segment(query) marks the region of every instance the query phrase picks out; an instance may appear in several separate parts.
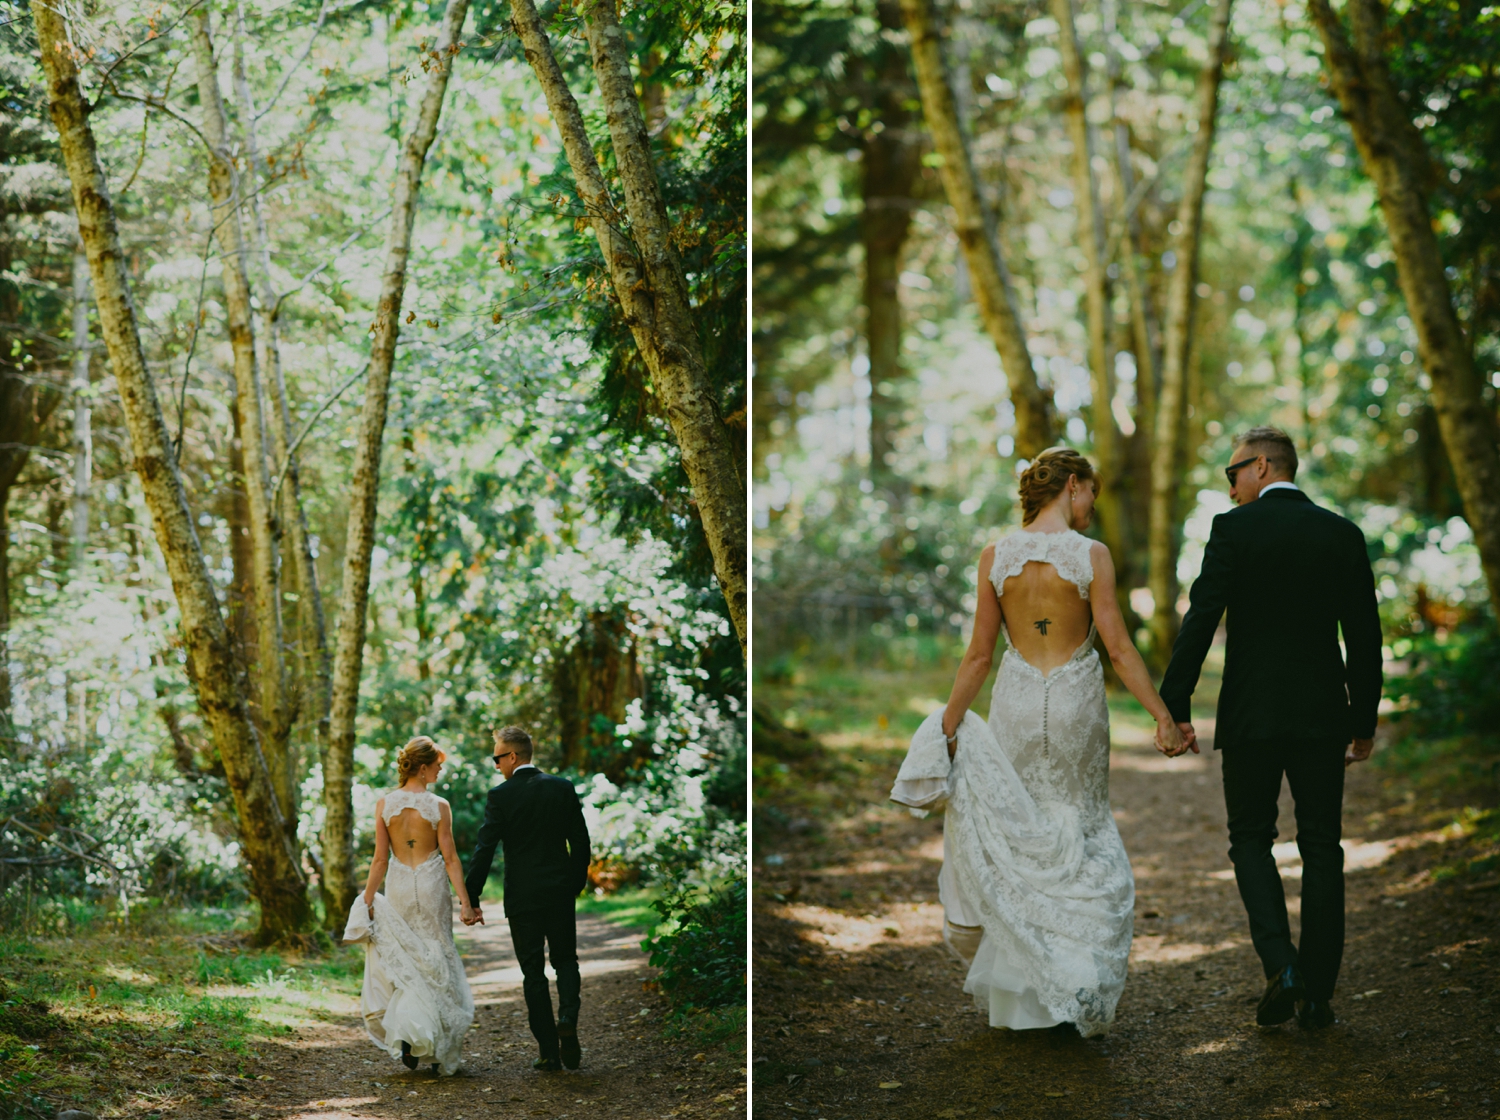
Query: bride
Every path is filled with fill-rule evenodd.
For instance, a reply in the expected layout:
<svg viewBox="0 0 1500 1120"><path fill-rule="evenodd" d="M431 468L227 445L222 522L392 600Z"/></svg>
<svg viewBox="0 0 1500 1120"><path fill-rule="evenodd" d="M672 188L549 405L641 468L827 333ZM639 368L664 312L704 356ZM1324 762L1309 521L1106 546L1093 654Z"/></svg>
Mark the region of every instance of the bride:
<svg viewBox="0 0 1500 1120"><path fill-rule="evenodd" d="M366 943L366 964L360 1008L371 1040L415 1071L423 1058L432 1062L434 1073L455 1074L460 1064L463 1040L474 1019L474 1002L452 935L452 905L443 873L459 896L462 919L468 924L475 916L452 835L452 817L449 803L426 788L436 782L446 757L429 737L419 736L409 741L397 756L400 787L376 802L376 848L365 890L352 906L343 940ZM375 893L384 879L387 893Z"/></svg>
<svg viewBox="0 0 1500 1120"><path fill-rule="evenodd" d="M944 860L939 877L945 941L969 967L964 987L997 1028L1034 1029L1071 1023L1086 1038L1109 1030L1124 983L1133 930L1134 885L1132 871L1112 816L1108 796L1109 718L1095 636L1101 637L1119 677L1157 722L1156 747L1170 757L1191 748L1157 692L1128 633L1116 599L1115 574L1108 548L1079 534L1091 521L1099 481L1089 461L1072 449L1057 446L1040 453L1019 478L1023 526L981 552L973 634L946 707L930 715L915 735L891 795L893 800L921 811L946 803ZM1004 632L1007 644L993 689L988 724L968 710L990 670L997 638Z"/></svg>

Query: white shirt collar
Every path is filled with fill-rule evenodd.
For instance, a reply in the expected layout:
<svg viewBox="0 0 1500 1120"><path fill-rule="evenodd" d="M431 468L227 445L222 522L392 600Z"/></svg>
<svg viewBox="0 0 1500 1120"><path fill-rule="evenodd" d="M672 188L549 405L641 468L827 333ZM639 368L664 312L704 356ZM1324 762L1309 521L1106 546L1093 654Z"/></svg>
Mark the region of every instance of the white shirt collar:
<svg viewBox="0 0 1500 1120"><path fill-rule="evenodd" d="M1286 489L1294 491L1300 491L1300 488L1290 481L1278 480L1262 488L1259 492L1258 497L1276 489Z"/></svg>
<svg viewBox="0 0 1500 1120"><path fill-rule="evenodd" d="M538 769L533 763L525 763L517 765L512 772L512 776L524 769Z"/></svg>

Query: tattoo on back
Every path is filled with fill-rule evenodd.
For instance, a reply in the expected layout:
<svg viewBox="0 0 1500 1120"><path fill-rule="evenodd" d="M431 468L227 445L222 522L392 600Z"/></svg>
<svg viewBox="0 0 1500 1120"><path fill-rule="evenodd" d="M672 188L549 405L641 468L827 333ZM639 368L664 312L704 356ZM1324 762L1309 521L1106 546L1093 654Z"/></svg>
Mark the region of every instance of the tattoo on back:
<svg viewBox="0 0 1500 1120"><path fill-rule="evenodd" d="M1051 620L1044 618L1033 623L1034 627L1039 630L1042 636L1047 636L1047 627L1051 624Z"/></svg>
<svg viewBox="0 0 1500 1120"><path fill-rule="evenodd" d="M409 848L414 848L415 844L414 838L412 839L408 839L406 842Z"/></svg>

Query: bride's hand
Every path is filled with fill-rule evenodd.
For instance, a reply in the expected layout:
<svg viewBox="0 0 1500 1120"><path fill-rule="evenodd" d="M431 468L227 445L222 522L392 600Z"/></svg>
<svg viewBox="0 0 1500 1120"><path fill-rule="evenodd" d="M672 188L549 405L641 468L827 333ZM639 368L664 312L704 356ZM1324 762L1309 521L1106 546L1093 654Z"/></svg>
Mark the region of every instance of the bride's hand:
<svg viewBox="0 0 1500 1120"><path fill-rule="evenodd" d="M463 924L468 925L474 924L476 917L476 912L474 906L467 904L461 904L461 920Z"/></svg>
<svg viewBox="0 0 1500 1120"><path fill-rule="evenodd" d="M1158 721L1155 739L1156 748L1167 757L1175 757L1185 752L1187 745L1182 731L1176 722L1169 718Z"/></svg>

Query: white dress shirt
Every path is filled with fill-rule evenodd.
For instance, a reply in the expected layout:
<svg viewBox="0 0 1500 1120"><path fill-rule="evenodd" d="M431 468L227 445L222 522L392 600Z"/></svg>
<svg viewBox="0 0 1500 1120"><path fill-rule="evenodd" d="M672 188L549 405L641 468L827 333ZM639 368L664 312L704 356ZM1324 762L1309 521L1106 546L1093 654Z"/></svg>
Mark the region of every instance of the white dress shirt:
<svg viewBox="0 0 1500 1120"><path fill-rule="evenodd" d="M1272 490L1279 489L1287 489L1297 491L1300 489L1293 482L1279 480L1267 485L1260 490L1258 496L1264 495Z"/></svg>

